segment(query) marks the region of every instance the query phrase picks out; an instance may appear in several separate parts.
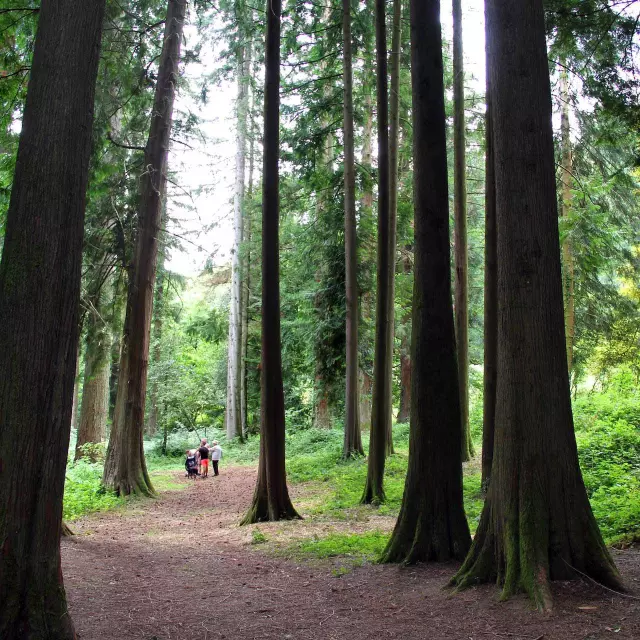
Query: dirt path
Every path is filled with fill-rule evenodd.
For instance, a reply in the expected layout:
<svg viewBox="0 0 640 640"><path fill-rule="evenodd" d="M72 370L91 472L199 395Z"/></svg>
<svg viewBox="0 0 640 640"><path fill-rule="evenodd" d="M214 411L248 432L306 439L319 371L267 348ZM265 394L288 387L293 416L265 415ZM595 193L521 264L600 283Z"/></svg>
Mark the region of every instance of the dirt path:
<svg viewBox="0 0 640 640"><path fill-rule="evenodd" d="M441 589L456 568L452 566L425 566L403 569L393 566L366 565L337 578L330 563L302 564L265 555L258 546L250 546L252 528L236 527L251 498L256 474L252 468L225 469L220 477L197 482L183 491L164 493L159 500L132 505L127 509L89 517L73 525L79 535L62 541L64 580L80 640L242 640L259 639L300 640L428 639L479 640L561 640L640 639L640 599L624 598L582 582L554 584L555 612L549 616L532 611L524 596L498 604L496 587L482 586L452 597ZM616 552L616 560L627 582L640 596L640 551ZM293 523L260 525L261 531L279 531L301 537L309 534L309 521ZM188 482L177 472L176 482Z"/></svg>

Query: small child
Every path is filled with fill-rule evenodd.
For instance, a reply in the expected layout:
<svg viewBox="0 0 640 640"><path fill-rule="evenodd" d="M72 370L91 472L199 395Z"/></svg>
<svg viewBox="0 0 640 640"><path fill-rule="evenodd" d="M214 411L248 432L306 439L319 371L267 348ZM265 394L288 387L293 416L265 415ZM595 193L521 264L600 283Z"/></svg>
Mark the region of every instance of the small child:
<svg viewBox="0 0 640 640"><path fill-rule="evenodd" d="M198 466L196 456L196 451L192 449L186 451L186 458L185 467L189 478L197 479L198 470Z"/></svg>
<svg viewBox="0 0 640 640"><path fill-rule="evenodd" d="M220 460L222 456L222 450L217 441L214 440L211 445L210 450L212 467L214 472L214 477L219 475L218 465Z"/></svg>

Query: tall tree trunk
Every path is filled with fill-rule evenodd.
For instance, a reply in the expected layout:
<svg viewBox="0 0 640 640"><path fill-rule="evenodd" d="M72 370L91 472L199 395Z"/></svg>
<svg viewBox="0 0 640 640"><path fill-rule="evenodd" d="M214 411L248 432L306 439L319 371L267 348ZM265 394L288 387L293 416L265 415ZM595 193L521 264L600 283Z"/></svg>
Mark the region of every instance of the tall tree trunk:
<svg viewBox="0 0 640 640"><path fill-rule="evenodd" d="M358 325L359 319L358 306L357 256L355 185L355 168L354 145L352 66L351 27L351 0L343 0L343 75L344 97L343 104L344 162L345 250L346 276L346 372L345 417L343 457L348 458L354 455L364 455L359 420L359 380L358 357Z"/></svg>
<svg viewBox="0 0 640 640"><path fill-rule="evenodd" d="M75 461L85 456L84 445L102 442L105 438L106 426L108 411L108 399L111 337L108 324L105 319L105 302L108 286L102 282L99 290L90 297L90 307L86 320L86 342L84 379L82 399L81 416L77 436L75 452Z"/></svg>
<svg viewBox="0 0 640 640"><path fill-rule="evenodd" d="M112 337L110 363L109 390L109 407L108 411L109 419L112 423L115 409L120 366L122 337L123 331L123 319L126 295L125 291L124 278L120 270L113 288L113 299L110 313L111 333Z"/></svg>
<svg viewBox="0 0 640 640"><path fill-rule="evenodd" d="M493 132L493 110L491 92L490 74L487 70L486 87L486 110L485 133L486 138L485 183L485 254L484 287L484 344L483 411L482 472L482 489L486 492L489 485L493 459L495 422L497 370L498 328L497 289L497 269L495 177Z"/></svg>
<svg viewBox="0 0 640 640"><path fill-rule="evenodd" d="M158 367L160 363L162 354L162 336L164 305L164 281L166 276L164 266L166 254L165 246L161 245L158 252L158 260L157 277L155 291L155 298L153 312L153 343L152 362L154 367ZM159 415L158 402L158 382L155 376L152 382L150 397L150 405L146 427L146 431L149 436L153 436L157 433ZM166 216L163 215L164 220L166 225ZM164 207L166 214L166 207Z"/></svg>
<svg viewBox="0 0 640 640"><path fill-rule="evenodd" d="M541 610L551 608L550 580L576 578L580 572L609 587L621 588L619 576L604 544L588 500L581 475L573 426L564 335L561 265L560 261L550 87L542 0L487 0L486 6L492 97L492 116L495 166L498 285L498 367L495 427L495 452L488 494L470 553L453 581L460 586L495 580L503 586L502 598L524 589Z"/></svg>
<svg viewBox="0 0 640 640"><path fill-rule="evenodd" d="M471 439L469 422L468 355L468 269L467 223L466 151L464 77L461 0L453 0L453 83L454 117L453 145L454 149L454 207L455 315L456 338L461 406L462 428L462 456L464 461L469 460L474 453Z"/></svg>
<svg viewBox="0 0 640 640"><path fill-rule="evenodd" d="M411 401L411 368L410 343L406 330L402 336L401 340L400 355L400 400L398 413L396 418L398 423L404 423L409 422ZM403 269L405 274L410 273L412 268L410 253L411 245L405 246L405 254L403 258ZM410 310L403 321L405 325L411 321Z"/></svg>
<svg viewBox="0 0 640 640"><path fill-rule="evenodd" d="M361 201L361 231L359 235L361 242L361 260L368 257L368 247L364 246L362 240L366 235L362 229L364 219L369 220L372 216L373 201L372 162L373 105L367 77L372 74L367 60L365 60L365 83L367 88L364 99L364 116L362 156L361 163L364 169L365 176ZM371 408L372 378L367 368L360 368L360 393L359 420L361 425L371 426ZM360 305L363 320L368 323L373 315L373 309L371 294L368 290L362 297Z"/></svg>
<svg viewBox="0 0 640 640"><path fill-rule="evenodd" d="M285 457L285 419L281 353L279 276L279 119L281 0L271 0L267 5L266 15L263 163L262 277L262 335L261 358L261 432L258 477L252 503L242 522L246 524L257 522L299 518L290 500L286 482Z"/></svg>
<svg viewBox="0 0 640 640"><path fill-rule="evenodd" d="M390 399L391 369L389 358L389 273L391 258L389 254L390 226L389 203L389 143L388 120L387 59L385 0L375 0L376 58L378 133L378 243L376 329L372 405L372 418L367 477L362 499L363 503L381 504L385 499L383 485L384 471L391 414L389 403Z"/></svg>
<svg viewBox="0 0 640 640"><path fill-rule="evenodd" d="M373 168L372 164L373 116L374 112L372 94L375 84L374 68L372 59L374 52L374 39L370 28L364 33L363 50L363 68L362 79L364 96L361 168L362 166L362 188L360 200L361 207L357 231L359 267L363 272L359 287L360 294L359 305L359 336L360 395L359 418L361 427L371 428L372 391L372 362L369 355L373 346L369 328L372 323L375 313L372 294L373 282L369 272L370 265L373 261ZM365 0L365 10L370 16L373 12L373 0Z"/></svg>
<svg viewBox="0 0 640 640"><path fill-rule="evenodd" d="M241 416L242 339L242 282L244 275L242 271L242 258L245 194L246 144L247 133L249 68L251 57L251 46L246 41L246 35L243 27L244 15L237 15L241 43L237 55L238 94L237 99L236 167L234 197L234 242L232 254L232 276L229 318L228 361L226 417L226 433L229 440L244 437ZM245 7L240 7L238 14L243 11Z"/></svg>
<svg viewBox="0 0 640 640"><path fill-rule="evenodd" d="M240 397L241 425L243 437L247 435L248 427L247 404L248 381L247 360L249 319L249 304L251 292L251 252L252 230L252 213L253 181L255 146L255 137L252 125L249 137L249 166L247 192L247 201L249 205L245 210L243 236L244 240L243 263L243 289L242 316L241 378ZM254 92L252 92L250 113L248 119L249 124L253 122L254 102ZM248 64L249 73L252 73L252 65Z"/></svg>
<svg viewBox="0 0 640 640"><path fill-rule="evenodd" d="M169 0L162 53L160 62L149 136L144 155L144 172L141 178L139 216L134 266L129 283L117 398L103 478L103 483L120 495L138 494L153 495L154 491L147 472L143 447L143 435L150 333L160 223L173 109L186 7L186 0Z"/></svg>
<svg viewBox="0 0 640 640"><path fill-rule="evenodd" d="M415 252L412 336L412 403L408 469L402 505L396 526L383 555L383 561L409 563L434 560L463 559L471 542L463 505L460 403L450 276L449 214L440 5L439 0L411 0L411 49L413 109L414 157Z"/></svg>
<svg viewBox="0 0 640 640"><path fill-rule="evenodd" d="M562 190L561 207L561 215L565 217L569 216L571 211L573 166L570 133L569 104L570 98L568 72L564 66L560 73L561 114ZM565 318L565 332L567 361L570 379L573 365L573 349L575 333L575 304L574 283L575 279L572 242L570 234L567 234L562 244Z"/></svg>
<svg viewBox="0 0 640 640"><path fill-rule="evenodd" d="M62 518L62 503L79 335L79 309L85 194L87 185L95 91L104 0L88 0L80 4L74 0L42 0L9 207L0 270L0 458L2 466L0 489L0 637L4 640L70 640L76 637L66 603L59 549ZM45 457L36 474L32 463L45 451Z"/></svg>
<svg viewBox="0 0 640 640"><path fill-rule="evenodd" d="M392 431L393 379L392 374L395 337L395 275L396 257L397 215L399 164L398 160L399 148L399 94L400 72L402 0L394 0L393 9L392 44L390 58L390 96L389 119L390 124L389 139L389 252L388 315L389 329L388 342L389 392L388 407L389 413L386 449L387 455L394 453Z"/></svg>

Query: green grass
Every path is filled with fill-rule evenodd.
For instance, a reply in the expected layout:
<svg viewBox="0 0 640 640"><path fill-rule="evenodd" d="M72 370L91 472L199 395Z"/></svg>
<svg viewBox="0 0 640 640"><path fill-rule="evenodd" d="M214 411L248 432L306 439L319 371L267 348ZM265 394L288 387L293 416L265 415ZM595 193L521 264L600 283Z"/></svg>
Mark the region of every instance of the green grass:
<svg viewBox="0 0 640 640"><path fill-rule="evenodd" d="M301 539L287 546L283 551L285 555L297 560L320 559L326 559L338 557L348 559L351 566L358 566L367 562L374 562L380 555L384 549L389 538L389 534L381 531L370 531L365 533L355 534L349 534L333 533L323 537L314 536L313 538Z"/></svg>

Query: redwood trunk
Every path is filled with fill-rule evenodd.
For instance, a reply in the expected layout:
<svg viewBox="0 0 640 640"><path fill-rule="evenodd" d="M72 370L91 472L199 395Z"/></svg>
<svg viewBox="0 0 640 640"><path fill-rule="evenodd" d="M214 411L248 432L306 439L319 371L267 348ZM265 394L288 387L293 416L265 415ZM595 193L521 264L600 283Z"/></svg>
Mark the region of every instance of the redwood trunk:
<svg viewBox="0 0 640 640"><path fill-rule="evenodd" d="M549 580L577 578L582 573L611 588L621 589L620 577L604 544L588 500L581 475L573 426L564 336L562 286L559 244L550 87L542 0L487 0L486 6L492 92L498 275L498 367L495 426L495 452L488 495L471 551L453 582L461 586L496 580L503 587L502 598L524 589L541 610L552 607Z"/></svg>
<svg viewBox="0 0 640 640"><path fill-rule="evenodd" d="M144 172L141 178L139 216L134 267L130 277L117 399L103 479L104 484L120 495L139 494L152 495L154 491L147 472L143 447L144 419L150 334L159 235L166 169L176 85L178 81L180 52L187 0L169 0L168 5L163 48L160 62L149 137L144 156Z"/></svg>
<svg viewBox="0 0 640 640"><path fill-rule="evenodd" d="M385 496L383 487L384 469L391 415L390 398L391 368L389 358L389 272L391 259L389 254L390 226L389 203L389 149L388 116L387 62L385 4L384 0L375 0L376 57L378 133L378 246L376 324L372 405L372 416L367 478L361 502L377 504L384 502Z"/></svg>
<svg viewBox="0 0 640 640"><path fill-rule="evenodd" d="M358 326L359 319L358 308L357 258L356 227L355 174L352 69L351 28L351 0L343 0L343 74L344 96L343 118L344 136L344 177L345 237L346 291L346 373L345 418L343 457L348 458L354 455L364 455L359 421Z"/></svg>
<svg viewBox="0 0 640 640"><path fill-rule="evenodd" d="M468 360L468 268L467 221L466 152L464 78L461 0L453 0L453 83L454 117L453 143L454 151L454 246L455 268L455 320L457 355L458 361L462 426L462 456L464 461L470 460L474 452L470 434L469 421Z"/></svg>
<svg viewBox="0 0 640 640"><path fill-rule="evenodd" d="M87 0L81 4L73 0L42 0L7 220L0 272L0 469L0 637L4 640L72 640L75 636L63 585L59 546L62 518L62 501L69 440L78 344L80 290L85 197L91 142L94 100L104 0ZM42 462L34 473L35 461Z"/></svg>
<svg viewBox="0 0 640 640"><path fill-rule="evenodd" d="M261 361L261 430L258 478L251 506L241 524L299 518L288 496L285 465L285 419L281 353L279 275L279 134L280 40L281 0L272 0L267 5L265 56L263 176L262 265L262 338Z"/></svg>
<svg viewBox="0 0 640 640"><path fill-rule="evenodd" d="M441 561L464 558L471 541L463 505L461 445L462 433L450 272L449 215L440 4L437 0L411 0L411 44L414 154L415 266L412 335L412 402L408 468L402 505L397 523L383 556L385 562Z"/></svg>
<svg viewBox="0 0 640 640"><path fill-rule="evenodd" d="M486 110L485 133L486 137L485 186L485 260L484 283L484 344L483 411L482 472L482 487L485 493L489 485L493 459L496 403L498 318L497 309L496 214L494 154L492 130L493 111L489 73L487 73L486 88Z"/></svg>

